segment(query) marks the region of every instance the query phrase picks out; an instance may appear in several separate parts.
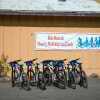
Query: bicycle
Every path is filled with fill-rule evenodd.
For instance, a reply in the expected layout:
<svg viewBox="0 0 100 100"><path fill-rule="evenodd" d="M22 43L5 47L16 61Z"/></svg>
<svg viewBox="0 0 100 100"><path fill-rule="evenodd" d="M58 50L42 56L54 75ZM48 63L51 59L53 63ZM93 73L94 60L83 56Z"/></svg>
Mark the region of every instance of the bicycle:
<svg viewBox="0 0 100 100"><path fill-rule="evenodd" d="M36 71L37 81L37 87L41 89L42 90L46 90L46 82L44 74L44 67L42 65L42 70L40 70L39 66L41 65L39 63L35 64L38 66L35 67Z"/></svg>
<svg viewBox="0 0 100 100"><path fill-rule="evenodd" d="M46 71L48 71L48 73L46 73L46 74L48 74L48 80L49 82L54 84L54 86L60 87L59 88L62 88L65 89L66 88L66 75L65 75L65 71L64 71L64 60L44 60L42 63L43 63L44 66L46 66ZM52 70L53 73L52 74L50 73L50 69ZM44 71L44 74L45 74L45 71ZM48 67L50 67L48 68ZM49 69L49 68L51 68ZM45 69L45 68L44 68Z"/></svg>
<svg viewBox="0 0 100 100"><path fill-rule="evenodd" d="M40 64L39 63L35 63L33 62L37 60L37 57L36 59L30 60L25 62L28 67L28 69L27 73L29 77L31 86L38 86L36 87L42 89L40 90L45 90L46 88L45 80L44 77L43 70L41 71L39 67ZM34 70L33 68L34 66Z"/></svg>
<svg viewBox="0 0 100 100"><path fill-rule="evenodd" d="M12 69L12 87L13 87L18 84L22 87L21 88L25 89L26 90L30 90L31 89L30 86L28 78L27 73L24 72L23 65L18 64L18 62L21 60L15 60L17 61L13 61L9 63L11 65Z"/></svg>
<svg viewBox="0 0 100 100"><path fill-rule="evenodd" d="M80 58L77 59L69 61L68 65L67 63L68 67L68 78L69 76L68 82L68 86L74 89L76 89L76 85L79 84L79 85L84 87L85 88L89 87L88 86L87 78L86 74L82 69L82 63L78 62ZM71 65L72 68L70 68Z"/></svg>
<svg viewBox="0 0 100 100"><path fill-rule="evenodd" d="M31 86L35 86L36 84L36 80L35 71L33 69L33 61L35 61L37 59L33 60L35 59L23 62L27 65L27 73Z"/></svg>

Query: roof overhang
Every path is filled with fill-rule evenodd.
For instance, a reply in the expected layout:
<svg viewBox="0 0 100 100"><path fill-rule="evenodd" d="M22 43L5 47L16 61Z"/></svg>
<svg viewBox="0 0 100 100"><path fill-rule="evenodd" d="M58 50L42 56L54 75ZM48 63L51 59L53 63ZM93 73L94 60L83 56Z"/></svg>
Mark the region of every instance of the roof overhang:
<svg viewBox="0 0 100 100"><path fill-rule="evenodd" d="M39 16L87 16L92 17L90 16L96 17L100 17L100 12L90 11L69 11L71 12L63 11L35 11L31 10L33 11L27 10L0 10L0 15L26 15Z"/></svg>

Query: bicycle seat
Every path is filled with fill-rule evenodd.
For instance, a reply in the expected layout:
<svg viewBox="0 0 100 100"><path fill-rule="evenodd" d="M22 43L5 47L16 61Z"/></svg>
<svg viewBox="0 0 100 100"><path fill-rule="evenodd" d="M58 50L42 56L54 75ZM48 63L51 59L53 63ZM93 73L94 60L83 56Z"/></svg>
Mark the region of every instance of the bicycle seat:
<svg viewBox="0 0 100 100"><path fill-rule="evenodd" d="M26 63L27 66L32 66L32 60L28 61L23 62Z"/></svg>
<svg viewBox="0 0 100 100"><path fill-rule="evenodd" d="M15 62L9 62L8 64L12 67L16 67L19 66L17 67L21 66Z"/></svg>
<svg viewBox="0 0 100 100"><path fill-rule="evenodd" d="M32 61L35 61L39 58L34 58L36 59L32 59Z"/></svg>

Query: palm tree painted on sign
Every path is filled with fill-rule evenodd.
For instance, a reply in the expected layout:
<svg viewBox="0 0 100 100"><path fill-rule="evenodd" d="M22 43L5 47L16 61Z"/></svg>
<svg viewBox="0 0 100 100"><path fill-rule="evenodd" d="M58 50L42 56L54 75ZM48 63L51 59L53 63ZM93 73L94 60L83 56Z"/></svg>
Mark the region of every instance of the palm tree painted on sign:
<svg viewBox="0 0 100 100"><path fill-rule="evenodd" d="M82 47L82 38L80 36L77 41L77 47L83 48Z"/></svg>

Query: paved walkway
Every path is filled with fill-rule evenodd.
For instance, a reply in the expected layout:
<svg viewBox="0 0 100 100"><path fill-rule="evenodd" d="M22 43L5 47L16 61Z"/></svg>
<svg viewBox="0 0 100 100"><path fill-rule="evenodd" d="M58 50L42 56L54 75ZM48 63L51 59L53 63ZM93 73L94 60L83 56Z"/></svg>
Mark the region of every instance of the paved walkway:
<svg viewBox="0 0 100 100"><path fill-rule="evenodd" d="M36 88L37 87L32 87L31 91L26 91L17 87L12 88L11 86L11 82L0 82L0 100L100 100L100 79L96 78L92 79L94 78L89 78L89 88L87 89L82 88L78 86L77 85L77 89L75 90L68 88L65 90L54 87L53 86L47 87L47 90L43 91Z"/></svg>

